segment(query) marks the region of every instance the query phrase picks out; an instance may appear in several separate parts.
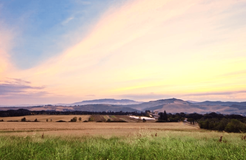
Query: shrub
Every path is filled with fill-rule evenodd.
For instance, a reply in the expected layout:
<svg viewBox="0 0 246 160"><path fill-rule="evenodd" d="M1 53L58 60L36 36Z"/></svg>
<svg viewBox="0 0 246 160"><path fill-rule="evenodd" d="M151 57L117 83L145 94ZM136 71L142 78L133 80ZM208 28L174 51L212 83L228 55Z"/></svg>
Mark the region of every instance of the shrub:
<svg viewBox="0 0 246 160"><path fill-rule="evenodd" d="M26 122L26 118L25 117L21 119L21 122Z"/></svg>
<svg viewBox="0 0 246 160"><path fill-rule="evenodd" d="M60 121L55 121L58 122L67 122L63 120L58 120Z"/></svg>
<svg viewBox="0 0 246 160"><path fill-rule="evenodd" d="M94 119L95 118L91 117L90 116L89 121L94 121Z"/></svg>
<svg viewBox="0 0 246 160"><path fill-rule="evenodd" d="M215 131L216 130L222 131L225 130L226 127L229 122L229 120L224 118L218 123L219 124L215 127Z"/></svg>
<svg viewBox="0 0 246 160"><path fill-rule="evenodd" d="M246 132L246 128L245 124L236 119L233 119L226 125L225 130L227 132Z"/></svg>
<svg viewBox="0 0 246 160"><path fill-rule="evenodd" d="M77 122L77 117L73 117L70 121L71 122Z"/></svg>

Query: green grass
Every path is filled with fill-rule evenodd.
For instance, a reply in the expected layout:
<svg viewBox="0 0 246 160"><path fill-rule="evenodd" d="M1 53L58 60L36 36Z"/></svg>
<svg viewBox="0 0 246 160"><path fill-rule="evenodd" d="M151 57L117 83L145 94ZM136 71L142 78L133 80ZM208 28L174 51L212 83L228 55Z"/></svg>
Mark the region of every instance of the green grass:
<svg viewBox="0 0 246 160"><path fill-rule="evenodd" d="M57 137L45 136L43 140L40 135L29 136L25 137L17 136L0 136L0 160L27 159L40 159L44 160L59 159L100 159L104 160L109 159L155 159L246 159L246 141L241 139L242 134L232 134L222 133L224 137L224 142L218 142L218 137L221 133L206 132L202 133L198 132L194 133L184 132L174 132L170 131L159 137L152 137L150 133L146 133L142 132L138 134L127 137L113 137L109 138L97 137Z"/></svg>

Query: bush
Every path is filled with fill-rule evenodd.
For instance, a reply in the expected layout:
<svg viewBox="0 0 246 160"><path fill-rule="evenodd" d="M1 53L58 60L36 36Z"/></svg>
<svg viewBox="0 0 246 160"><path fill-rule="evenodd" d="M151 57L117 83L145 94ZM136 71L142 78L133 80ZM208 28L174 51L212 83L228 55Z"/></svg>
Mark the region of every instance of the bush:
<svg viewBox="0 0 246 160"><path fill-rule="evenodd" d="M60 121L55 121L58 122L67 122L63 120L58 120Z"/></svg>
<svg viewBox="0 0 246 160"><path fill-rule="evenodd" d="M21 122L26 122L26 118L25 117L21 119Z"/></svg>
<svg viewBox="0 0 246 160"><path fill-rule="evenodd" d="M90 116L89 121L94 121L94 119L95 118L91 117Z"/></svg>
<svg viewBox="0 0 246 160"><path fill-rule="evenodd" d="M71 122L77 122L77 117L73 117L70 121Z"/></svg>
<svg viewBox="0 0 246 160"><path fill-rule="evenodd" d="M238 120L237 119L233 119L226 125L225 130L227 132L239 132L237 133L242 132L246 132L246 125Z"/></svg>
<svg viewBox="0 0 246 160"><path fill-rule="evenodd" d="M226 127L229 122L229 120L224 118L218 123L219 124L215 127L215 131L216 130L222 131L225 130Z"/></svg>

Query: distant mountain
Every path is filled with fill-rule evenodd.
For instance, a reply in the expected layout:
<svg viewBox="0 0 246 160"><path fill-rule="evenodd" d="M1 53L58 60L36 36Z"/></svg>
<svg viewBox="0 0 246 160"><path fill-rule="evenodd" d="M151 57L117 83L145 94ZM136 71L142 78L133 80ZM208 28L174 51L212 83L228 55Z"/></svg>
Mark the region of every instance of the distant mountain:
<svg viewBox="0 0 246 160"><path fill-rule="evenodd" d="M180 99L173 98L171 99L162 99L154 101L144 102L140 104L127 105L129 106L127 107L133 108L139 110L144 110L148 108L154 107L162 105L171 104L169 103L174 103L176 100L176 102L181 101L179 102L184 102L184 101Z"/></svg>
<svg viewBox="0 0 246 160"><path fill-rule="evenodd" d="M215 112L225 114L237 114L246 115L246 102L232 102L212 101L196 102L190 101L186 101L179 99L173 98L171 99L162 99L154 101L144 102L143 103L127 99L115 100L117 99L101 99L84 101L66 105L44 105L28 107L0 107L0 110L16 110L21 108L30 110L35 111L47 110L64 111L96 111L100 112L107 111L114 111L112 112L120 111L129 112L140 111L144 111L146 110L163 112L165 109L167 113L181 113L179 112L193 113L195 112L205 114L203 113Z"/></svg>
<svg viewBox="0 0 246 160"><path fill-rule="evenodd" d="M130 105L135 104L139 104L142 102L133 101L135 100L123 99L118 100L116 99L98 99L94 100L87 100L79 102L73 103L70 105L80 105L95 104L104 104L119 105Z"/></svg>
<svg viewBox="0 0 246 160"><path fill-rule="evenodd" d="M132 105L128 105L128 107L139 110L143 111L147 110L163 112L165 110L169 113L175 113L184 112L191 113L195 112L198 113L202 113L217 112L225 114L241 114L246 115L246 102L232 102L212 101L198 102L188 101L184 101L180 99L173 98L171 99L164 99L153 101L145 102L140 104Z"/></svg>
<svg viewBox="0 0 246 160"><path fill-rule="evenodd" d="M103 112L103 111L108 112L110 111L115 112L121 112L119 111L128 112L134 112L138 110L134 109L133 109L124 105L124 106L115 105L103 104L88 104L90 105L74 106L73 105L73 109L79 111L88 111Z"/></svg>
<svg viewBox="0 0 246 160"><path fill-rule="evenodd" d="M134 112L138 110L134 109L133 109L126 106L113 105L103 104L91 104L87 105L82 105L70 106L48 105L42 106L24 107L1 107L0 110L11 110L26 109L32 111L43 111L41 110L48 111L86 111L103 112L109 112L107 111L118 112L122 111L125 112Z"/></svg>

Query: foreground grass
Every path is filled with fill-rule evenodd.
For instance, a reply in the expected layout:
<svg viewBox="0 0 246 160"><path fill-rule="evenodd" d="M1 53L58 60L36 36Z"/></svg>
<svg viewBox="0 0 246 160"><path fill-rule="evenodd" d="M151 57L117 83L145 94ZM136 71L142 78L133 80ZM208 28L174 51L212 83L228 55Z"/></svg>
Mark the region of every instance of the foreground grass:
<svg viewBox="0 0 246 160"><path fill-rule="evenodd" d="M0 136L0 160L9 159L48 159L46 160L55 159L246 159L246 141L241 139L242 134L231 134L223 133L224 141L222 142L218 142L218 137L221 133L212 132L202 133L197 132L193 133L183 132L172 132L167 132L162 136L152 137L152 135L147 133L141 133L127 137L113 137L109 138L97 137L48 137L46 136L43 138L39 135L23 137L17 136Z"/></svg>

